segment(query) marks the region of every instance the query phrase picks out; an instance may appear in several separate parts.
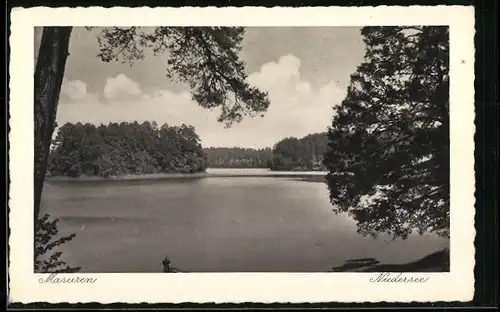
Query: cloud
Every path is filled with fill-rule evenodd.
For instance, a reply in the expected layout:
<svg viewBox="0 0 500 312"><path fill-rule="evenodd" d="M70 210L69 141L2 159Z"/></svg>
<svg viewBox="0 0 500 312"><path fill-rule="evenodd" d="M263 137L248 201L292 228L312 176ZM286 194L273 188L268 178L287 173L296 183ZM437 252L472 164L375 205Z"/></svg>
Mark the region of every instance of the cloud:
<svg viewBox="0 0 500 312"><path fill-rule="evenodd" d="M80 80L69 80L63 79L63 83L62 83L60 95L61 97L61 101L67 103L67 102L74 103L90 102L94 101L98 103L97 94L91 93L87 91L87 84Z"/></svg>
<svg viewBox="0 0 500 312"><path fill-rule="evenodd" d="M159 124L167 123L175 125L192 121L193 117L202 119L206 117L207 111L202 108L191 100L191 95L186 92L177 93L167 90L159 90L151 94L132 94L132 97L121 96L105 103L93 99L88 101L78 101L67 99L59 105L57 117L57 122L61 125L67 122L88 122L96 124L107 124L111 122L134 121L155 121Z"/></svg>
<svg viewBox="0 0 500 312"><path fill-rule="evenodd" d="M84 97L87 93L87 87L86 83L80 80L75 80L71 81L65 81L65 82L61 88L61 93L71 99L80 99Z"/></svg>
<svg viewBox="0 0 500 312"><path fill-rule="evenodd" d="M264 64L261 68L259 72L254 73L249 76L249 82L259 87L262 87L271 85L276 86L280 86L285 85L291 82L298 81L300 76L300 60L296 57L292 55L285 55L280 58L277 62L271 62Z"/></svg>
<svg viewBox="0 0 500 312"><path fill-rule="evenodd" d="M301 60L292 55L285 55L276 61L267 63L262 66L259 72L252 73L249 77L250 83L269 93L271 104L263 118L244 119L240 124L236 125L227 132L228 141L241 142L241 144L258 146L262 145L271 146L282 138L290 136L301 137L311 133L324 132L330 124L333 113L332 107L339 104L345 96L345 90L341 88L333 81L323 85L315 85L302 79L300 72ZM216 142L217 136L208 134L212 141ZM248 136L248 140L244 140L244 136Z"/></svg>
<svg viewBox="0 0 500 312"><path fill-rule="evenodd" d="M123 74L119 74L115 77L107 78L106 83L104 87L104 95L106 99L111 100L120 100L132 98L136 98L141 95L142 91L140 85Z"/></svg>
<svg viewBox="0 0 500 312"><path fill-rule="evenodd" d="M321 86L302 79L300 72L301 60L293 55L284 55L277 60L263 64L258 72L251 73L248 78L249 83L269 93L271 104L264 117L248 118L226 130L222 124L217 122L218 110L210 110L204 109L194 102L189 92L175 92L171 90L157 90L153 92L143 92L140 85L121 74L107 80L104 90L105 97L111 101L107 104L102 104L97 101L91 102L79 102L80 106L76 109L70 106L59 105L58 123L71 122L91 122L95 124L126 121L155 121L159 124L179 125L183 123L194 126L201 138L203 146L226 146L261 147L272 146L280 140L289 136L301 137L313 133L325 131L331 122L333 112L332 107L339 104L345 96L345 90L337 85L333 80ZM74 91L74 96L82 93Z"/></svg>

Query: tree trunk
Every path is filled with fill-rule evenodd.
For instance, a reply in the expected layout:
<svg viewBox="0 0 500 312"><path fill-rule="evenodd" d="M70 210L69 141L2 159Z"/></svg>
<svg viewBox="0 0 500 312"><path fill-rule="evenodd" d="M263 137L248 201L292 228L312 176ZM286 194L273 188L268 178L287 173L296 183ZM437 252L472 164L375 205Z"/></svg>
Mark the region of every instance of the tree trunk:
<svg viewBox="0 0 500 312"><path fill-rule="evenodd" d="M72 27L44 27L35 68L34 83L34 182L34 213L35 229L40 209L41 197L47 166L48 156L55 124L58 100L64 74L66 60L68 55L69 41L72 29Z"/></svg>
<svg viewBox="0 0 500 312"><path fill-rule="evenodd" d="M36 26L38 27L34 27L34 56L35 64L36 64L38 57L40 46L41 41L44 27L40 27Z"/></svg>

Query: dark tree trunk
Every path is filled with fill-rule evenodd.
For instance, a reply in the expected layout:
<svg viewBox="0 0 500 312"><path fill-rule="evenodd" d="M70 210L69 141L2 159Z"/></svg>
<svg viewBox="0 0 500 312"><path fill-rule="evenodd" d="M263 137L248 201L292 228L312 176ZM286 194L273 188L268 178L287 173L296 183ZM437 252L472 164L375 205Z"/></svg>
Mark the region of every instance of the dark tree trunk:
<svg viewBox="0 0 500 312"><path fill-rule="evenodd" d="M38 57L36 64L34 78L34 177L34 216L35 226L39 215L42 191L47 167L48 156L55 124L58 100L64 74L66 60L68 55L69 41L72 29L72 27L44 27L39 49Z"/></svg>

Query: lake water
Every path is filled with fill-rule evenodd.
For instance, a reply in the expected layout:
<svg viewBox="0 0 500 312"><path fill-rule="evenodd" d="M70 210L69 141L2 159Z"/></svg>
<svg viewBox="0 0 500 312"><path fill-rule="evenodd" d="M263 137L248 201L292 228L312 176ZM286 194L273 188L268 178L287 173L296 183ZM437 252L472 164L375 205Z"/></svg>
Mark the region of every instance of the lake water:
<svg viewBox="0 0 500 312"><path fill-rule="evenodd" d="M373 257L385 263L403 263L415 260L448 246L449 241L432 235L412 236L404 241L383 238L373 239L357 234L355 222L347 216L333 214L326 185L320 182L308 182L292 177L274 177L272 173L265 170L211 169L206 177L190 179L94 182L46 183L44 187L42 211L60 219L59 226L61 236L76 232L76 239L62 246L64 260L73 265L82 266L82 272L162 272L161 262L166 255L170 258L173 266L189 272L323 272L354 258ZM305 175L319 173L300 173ZM220 174L225 176L210 176Z"/></svg>

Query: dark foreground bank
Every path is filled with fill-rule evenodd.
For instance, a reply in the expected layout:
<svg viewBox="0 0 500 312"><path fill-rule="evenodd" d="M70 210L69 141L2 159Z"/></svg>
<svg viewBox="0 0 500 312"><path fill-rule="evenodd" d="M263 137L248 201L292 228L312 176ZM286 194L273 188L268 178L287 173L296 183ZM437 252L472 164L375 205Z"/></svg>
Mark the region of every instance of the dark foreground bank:
<svg viewBox="0 0 500 312"><path fill-rule="evenodd" d="M416 261L404 264L378 264L378 261L372 258L356 259L348 261L342 266L333 268L333 272L395 272L399 273L418 272L450 272L449 261L449 249L443 249L443 250L430 254ZM166 257L165 258L162 263L164 273L181 273L186 271L171 266L170 258Z"/></svg>
<svg viewBox="0 0 500 312"><path fill-rule="evenodd" d="M428 255L416 261L404 264L380 264L376 259L372 258L355 259L347 261L345 264L339 267L333 267L334 272L450 272L449 259L449 249L444 249L442 250Z"/></svg>

